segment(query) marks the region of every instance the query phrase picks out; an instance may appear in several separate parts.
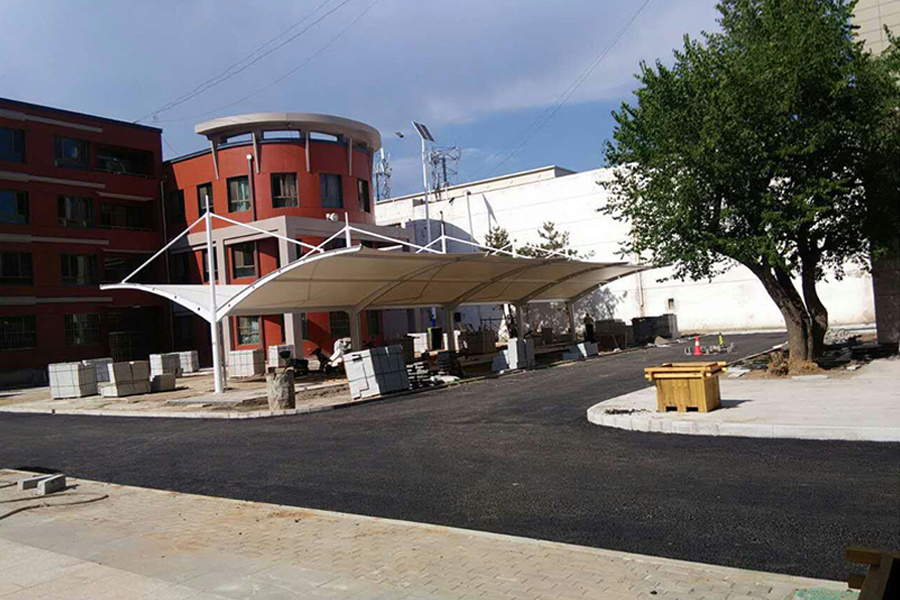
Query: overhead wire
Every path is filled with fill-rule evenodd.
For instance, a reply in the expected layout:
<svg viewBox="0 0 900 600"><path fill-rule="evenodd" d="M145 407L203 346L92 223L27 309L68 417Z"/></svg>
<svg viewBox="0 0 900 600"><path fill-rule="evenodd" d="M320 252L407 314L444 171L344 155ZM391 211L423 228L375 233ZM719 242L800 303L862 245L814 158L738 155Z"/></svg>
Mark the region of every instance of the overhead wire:
<svg viewBox="0 0 900 600"><path fill-rule="evenodd" d="M364 17L381 0L374 0L354 19L344 28L334 36L314 53L279 77L268 84L245 96L239 99L229 103L207 111L193 115L173 119L158 121L163 124L197 119L223 110L239 104L264 92L286 79L300 69L311 62L336 42Z"/></svg>
<svg viewBox="0 0 900 600"><path fill-rule="evenodd" d="M234 64L246 63L237 68L230 67L221 74L196 87L191 91L136 120L135 123L169 110L198 96L228 80L252 66L261 60L304 34L335 12L350 2L352 0L342 0L340 3L330 9L298 32L283 40L273 47L259 54L247 62L246 58ZM331 0L326 0L303 20L313 15ZM263 47L274 41L269 40Z"/></svg>
<svg viewBox="0 0 900 600"><path fill-rule="evenodd" d="M587 68L564 90L560 96L523 130L519 137L520 142L498 162L492 165L486 164L476 171L472 178L476 179L478 175L491 165L491 170L487 173L488 177L514 156L562 107L590 76L593 72L626 33L652 0L645 0L637 9L608 45L603 48L589 64Z"/></svg>

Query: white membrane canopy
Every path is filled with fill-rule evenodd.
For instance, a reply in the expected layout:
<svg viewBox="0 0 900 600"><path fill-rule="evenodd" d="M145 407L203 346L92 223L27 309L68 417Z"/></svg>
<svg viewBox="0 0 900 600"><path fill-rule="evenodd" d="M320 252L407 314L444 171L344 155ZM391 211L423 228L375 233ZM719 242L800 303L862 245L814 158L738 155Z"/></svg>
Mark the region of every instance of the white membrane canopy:
<svg viewBox="0 0 900 600"><path fill-rule="evenodd" d="M623 262L602 263L554 258L521 258L480 253L445 254L371 250L361 245L322 253L312 253L262 277L250 285L216 285L217 306L216 321L230 315L255 315L338 310L356 311L378 309L484 304L544 302L576 300L601 285L647 268ZM101 289L137 289L163 296L188 308L207 320L211 320L209 287L205 285L154 285L125 283L105 286Z"/></svg>

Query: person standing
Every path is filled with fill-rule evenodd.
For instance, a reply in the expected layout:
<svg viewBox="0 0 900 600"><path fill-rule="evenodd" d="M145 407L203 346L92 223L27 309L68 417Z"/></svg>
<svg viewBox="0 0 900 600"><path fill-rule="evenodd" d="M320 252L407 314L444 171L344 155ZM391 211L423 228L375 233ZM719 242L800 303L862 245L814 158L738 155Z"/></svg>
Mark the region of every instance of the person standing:
<svg viewBox="0 0 900 600"><path fill-rule="evenodd" d="M584 337L584 341L593 343L595 334L594 331L594 321L591 316L586 312L583 320L585 328Z"/></svg>

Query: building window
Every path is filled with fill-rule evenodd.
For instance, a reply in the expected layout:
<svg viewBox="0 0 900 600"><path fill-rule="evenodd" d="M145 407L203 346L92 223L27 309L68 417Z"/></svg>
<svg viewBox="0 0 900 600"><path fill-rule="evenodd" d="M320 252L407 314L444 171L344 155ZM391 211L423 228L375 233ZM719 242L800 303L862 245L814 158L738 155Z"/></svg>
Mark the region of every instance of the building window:
<svg viewBox="0 0 900 600"><path fill-rule="evenodd" d="M28 224L29 220L29 212L28 193L25 191L0 190L0 223L9 224Z"/></svg>
<svg viewBox="0 0 900 600"><path fill-rule="evenodd" d="M326 243L322 248L324 251L328 251L347 247L346 239L343 237L338 237Z"/></svg>
<svg viewBox="0 0 900 600"><path fill-rule="evenodd" d="M237 345L252 345L259 344L260 340L259 325L259 317L237 317Z"/></svg>
<svg viewBox="0 0 900 600"><path fill-rule="evenodd" d="M236 244L231 246L233 270L233 278L253 277L256 275L255 254L255 243L249 241L248 243Z"/></svg>
<svg viewBox="0 0 900 600"><path fill-rule="evenodd" d="M203 250L201 254L203 277L203 282L207 284L209 280L207 251ZM213 257L214 269L215 280L219 282L218 262L217 257L217 253L214 253Z"/></svg>
<svg viewBox="0 0 900 600"><path fill-rule="evenodd" d="M23 130L0 127L0 161L25 163L25 135Z"/></svg>
<svg viewBox="0 0 900 600"><path fill-rule="evenodd" d="M33 278L32 257L30 253L4 252L0 254L0 284L15 285L33 285Z"/></svg>
<svg viewBox="0 0 900 600"><path fill-rule="evenodd" d="M97 283L97 263L96 256L92 255L75 255L63 254L61 257L61 266L63 285L92 285Z"/></svg>
<svg viewBox="0 0 900 600"><path fill-rule="evenodd" d="M359 210L367 213L371 212L371 204L369 182L363 179L357 179L358 187L358 192Z"/></svg>
<svg viewBox="0 0 900 600"><path fill-rule="evenodd" d="M99 209L99 226L103 228L138 230L150 230L145 220L145 212L142 206L136 206L109 204L100 204Z"/></svg>
<svg viewBox="0 0 900 600"><path fill-rule="evenodd" d="M99 314L93 313L87 313L85 314L73 314L65 315L64 319L65 323L65 333L66 345L75 346L95 345L100 343L100 323Z"/></svg>
<svg viewBox="0 0 900 600"><path fill-rule="evenodd" d="M198 210L198 214L203 215L206 211L207 201L211 212L215 212L212 183L207 183L197 186ZM229 182L229 191L232 185Z"/></svg>
<svg viewBox="0 0 900 600"><path fill-rule="evenodd" d="M184 190L175 190L168 193L167 216L171 221L183 221L185 217Z"/></svg>
<svg viewBox="0 0 900 600"><path fill-rule="evenodd" d="M177 351L181 351L195 349L193 330L194 326L194 321L192 316L177 316L173 318L174 348Z"/></svg>
<svg viewBox="0 0 900 600"><path fill-rule="evenodd" d="M147 257L143 255L117 256L110 256L108 255L103 257L103 282L110 283L116 283L121 281L143 264ZM133 283L148 283L152 274L152 266L149 265L140 271L129 281Z"/></svg>
<svg viewBox="0 0 900 600"><path fill-rule="evenodd" d="M6 315L0 317L0 351L5 350L16 350L36 348L36 317L32 315L14 316Z"/></svg>
<svg viewBox="0 0 900 600"><path fill-rule="evenodd" d="M675 309L675 299L670 297L667 301L667 310L672 311L676 310Z"/></svg>
<svg viewBox="0 0 900 600"><path fill-rule="evenodd" d="M277 208L294 207L299 206L299 197L297 187L297 175L294 173L276 173L271 175L271 185L272 207Z"/></svg>
<svg viewBox="0 0 900 600"><path fill-rule="evenodd" d="M370 310L366 311L367 317L367 330L368 336L375 336L380 335L380 324L377 311Z"/></svg>
<svg viewBox="0 0 900 600"><path fill-rule="evenodd" d="M305 340L309 339L308 330L308 322L307 313L301 313L300 320L301 318L301 339Z"/></svg>
<svg viewBox="0 0 900 600"><path fill-rule="evenodd" d="M227 179L228 197L228 208L229 212L241 212L250 210L250 200L249 181L247 176L241 176Z"/></svg>
<svg viewBox="0 0 900 600"><path fill-rule="evenodd" d="M121 174L144 176L149 176L153 174L153 153L148 151L111 146L99 145L97 149L96 166L98 170Z"/></svg>
<svg viewBox="0 0 900 600"><path fill-rule="evenodd" d="M88 198L69 196L60 196L58 199L58 224L65 227L78 228L89 228L93 226L92 201Z"/></svg>
<svg viewBox="0 0 900 600"><path fill-rule="evenodd" d="M343 208L343 203L342 180L341 175L322 173L320 176L320 186L321 206L328 208Z"/></svg>
<svg viewBox="0 0 900 600"><path fill-rule="evenodd" d="M330 329L332 339L338 339L350 337L350 315L344 311L333 311L329 313Z"/></svg>
<svg viewBox="0 0 900 600"><path fill-rule="evenodd" d="M89 142L82 140L57 136L55 139L55 165L64 167L87 168L90 166L90 147Z"/></svg>
<svg viewBox="0 0 900 600"><path fill-rule="evenodd" d="M178 284L183 284L190 283L190 260L195 255L185 252L181 253L170 255L170 277L171 283Z"/></svg>

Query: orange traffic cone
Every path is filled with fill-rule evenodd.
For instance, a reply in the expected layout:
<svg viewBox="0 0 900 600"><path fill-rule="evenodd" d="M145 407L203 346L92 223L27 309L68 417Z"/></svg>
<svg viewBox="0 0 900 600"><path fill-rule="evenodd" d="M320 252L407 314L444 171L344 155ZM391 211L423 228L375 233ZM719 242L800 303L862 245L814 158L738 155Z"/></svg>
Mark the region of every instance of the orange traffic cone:
<svg viewBox="0 0 900 600"><path fill-rule="evenodd" d="M695 336L695 341L693 353L694 356L701 356L702 354L702 350L701 348L699 336Z"/></svg>

